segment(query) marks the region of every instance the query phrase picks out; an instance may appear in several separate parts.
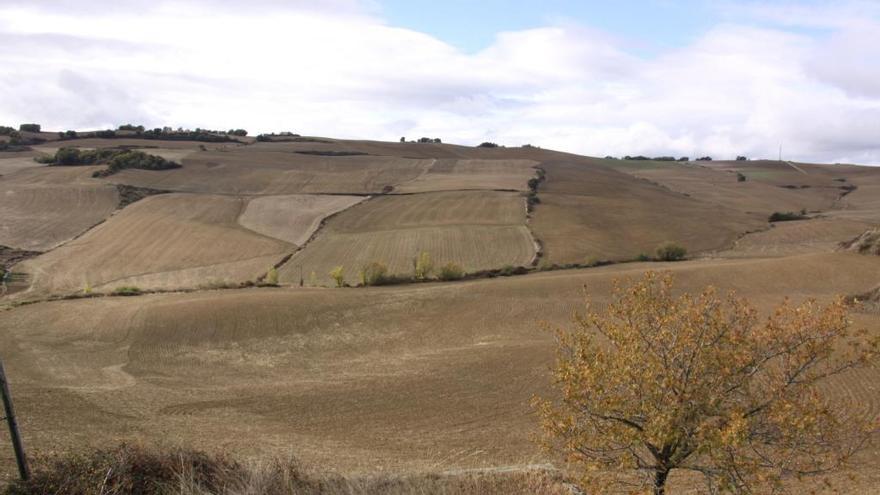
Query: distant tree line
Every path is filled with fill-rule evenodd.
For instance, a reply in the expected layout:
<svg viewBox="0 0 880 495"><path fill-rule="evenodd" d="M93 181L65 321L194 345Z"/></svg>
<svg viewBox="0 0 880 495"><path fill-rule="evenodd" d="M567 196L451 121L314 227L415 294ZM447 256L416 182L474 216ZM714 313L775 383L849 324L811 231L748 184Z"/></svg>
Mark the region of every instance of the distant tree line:
<svg viewBox="0 0 880 495"><path fill-rule="evenodd" d="M255 138L259 142L281 141L290 140L290 138L301 138L300 134L284 131L286 132L274 133L268 133L260 134ZM280 138L282 139L275 139Z"/></svg>
<svg viewBox="0 0 880 495"><path fill-rule="evenodd" d="M439 138L422 137L415 141L411 141L411 142L416 143L430 143L441 144L442 140ZM401 137L399 142L403 143L407 142L405 137Z"/></svg>
<svg viewBox="0 0 880 495"><path fill-rule="evenodd" d="M684 157L676 158L672 156L666 156L650 157L642 155L633 156L627 155L622 159L632 161L673 161L686 162L690 161L690 157ZM696 159L698 161L711 161L714 159L710 156L704 156ZM748 157L740 155L736 157L736 161L747 161ZM617 159L616 157L608 155L604 159Z"/></svg>

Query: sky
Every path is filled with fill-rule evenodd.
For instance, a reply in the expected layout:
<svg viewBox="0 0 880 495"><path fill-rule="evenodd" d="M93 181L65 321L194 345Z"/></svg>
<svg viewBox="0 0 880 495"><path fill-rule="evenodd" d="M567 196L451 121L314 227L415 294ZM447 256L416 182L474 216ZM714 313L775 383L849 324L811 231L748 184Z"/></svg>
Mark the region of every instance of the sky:
<svg viewBox="0 0 880 495"><path fill-rule="evenodd" d="M545 1L283 0L144 1L140 0L0 0L0 126L34 121L51 130L113 128L124 123L192 128L244 128L252 132L291 131L306 135L387 140L439 137L445 142L473 145L487 140L510 146L527 144L595 156L650 155L776 158L781 144L786 160L880 165L880 1L855 0L747 1L709 0Z"/></svg>

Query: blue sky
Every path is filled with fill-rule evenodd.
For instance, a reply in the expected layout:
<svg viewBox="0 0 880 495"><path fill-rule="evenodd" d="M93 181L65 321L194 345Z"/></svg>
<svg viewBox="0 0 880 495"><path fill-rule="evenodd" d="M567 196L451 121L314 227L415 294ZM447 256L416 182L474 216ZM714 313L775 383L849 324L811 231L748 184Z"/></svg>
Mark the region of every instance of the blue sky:
<svg viewBox="0 0 880 495"><path fill-rule="evenodd" d="M650 54L670 47L682 45L698 36L721 19L718 11L710 2L695 0L644 0L640 1L554 0L535 1L521 0L483 0L479 1L449 0L430 2L403 0L383 0L380 4L380 12L392 25L404 27L430 34L466 52L476 52L490 46L497 32L525 30L551 24L568 22L600 28L628 40L636 50Z"/></svg>
<svg viewBox="0 0 880 495"><path fill-rule="evenodd" d="M47 129L95 129L132 122L154 127L246 128L253 133L290 130L303 134L388 140L426 136L464 145L490 141L513 146L525 143L595 156L650 155L775 157L781 141L789 160L880 164L880 0L722 0L562 1L250 0L245 10L237 0L91 0L87 3L58 0L0 1L0 126L39 121Z"/></svg>

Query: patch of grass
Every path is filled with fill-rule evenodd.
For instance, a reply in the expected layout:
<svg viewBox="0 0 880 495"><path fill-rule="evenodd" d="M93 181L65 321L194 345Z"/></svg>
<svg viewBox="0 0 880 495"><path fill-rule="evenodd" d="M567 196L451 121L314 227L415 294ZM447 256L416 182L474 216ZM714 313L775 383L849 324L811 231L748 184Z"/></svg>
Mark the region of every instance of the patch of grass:
<svg viewBox="0 0 880 495"><path fill-rule="evenodd" d="M122 286L116 288L112 291L112 295L121 296L137 296L143 294L143 290L138 287L134 286Z"/></svg>

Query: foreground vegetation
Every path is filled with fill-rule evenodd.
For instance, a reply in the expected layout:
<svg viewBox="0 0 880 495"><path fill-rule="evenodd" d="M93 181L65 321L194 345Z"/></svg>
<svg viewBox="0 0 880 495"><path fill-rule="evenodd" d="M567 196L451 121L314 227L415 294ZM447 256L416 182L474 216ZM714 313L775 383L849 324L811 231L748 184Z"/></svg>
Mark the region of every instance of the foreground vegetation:
<svg viewBox="0 0 880 495"><path fill-rule="evenodd" d="M559 349L554 377L562 396L561 401L537 400L549 448L562 452L572 464L581 466L585 486L614 487L620 485L650 488L655 495L663 495L671 472L682 471L702 475L712 492L764 493L777 488L790 478L831 473L846 465L878 432L874 415L859 415L828 403L820 394L820 385L836 376L877 363L880 341L853 330L842 299L822 308L814 300L796 306L786 301L763 323L751 305L732 294L722 299L711 286L698 295L673 296L671 276L648 272L642 280L629 286L616 286L611 304L603 311L596 311L587 303L587 313L576 317L574 330L558 332Z"/></svg>
<svg viewBox="0 0 880 495"><path fill-rule="evenodd" d="M331 495L428 494L540 494L557 495L572 493L557 472L530 470L506 473L479 472L455 474L423 474L390 477L386 476L356 478L310 472L293 460L274 460L262 463L244 463L227 454L212 454L179 448L163 449L129 445L122 445L116 448L72 453L39 459L36 471L29 481L12 483L2 495L297 495L326 494Z"/></svg>

